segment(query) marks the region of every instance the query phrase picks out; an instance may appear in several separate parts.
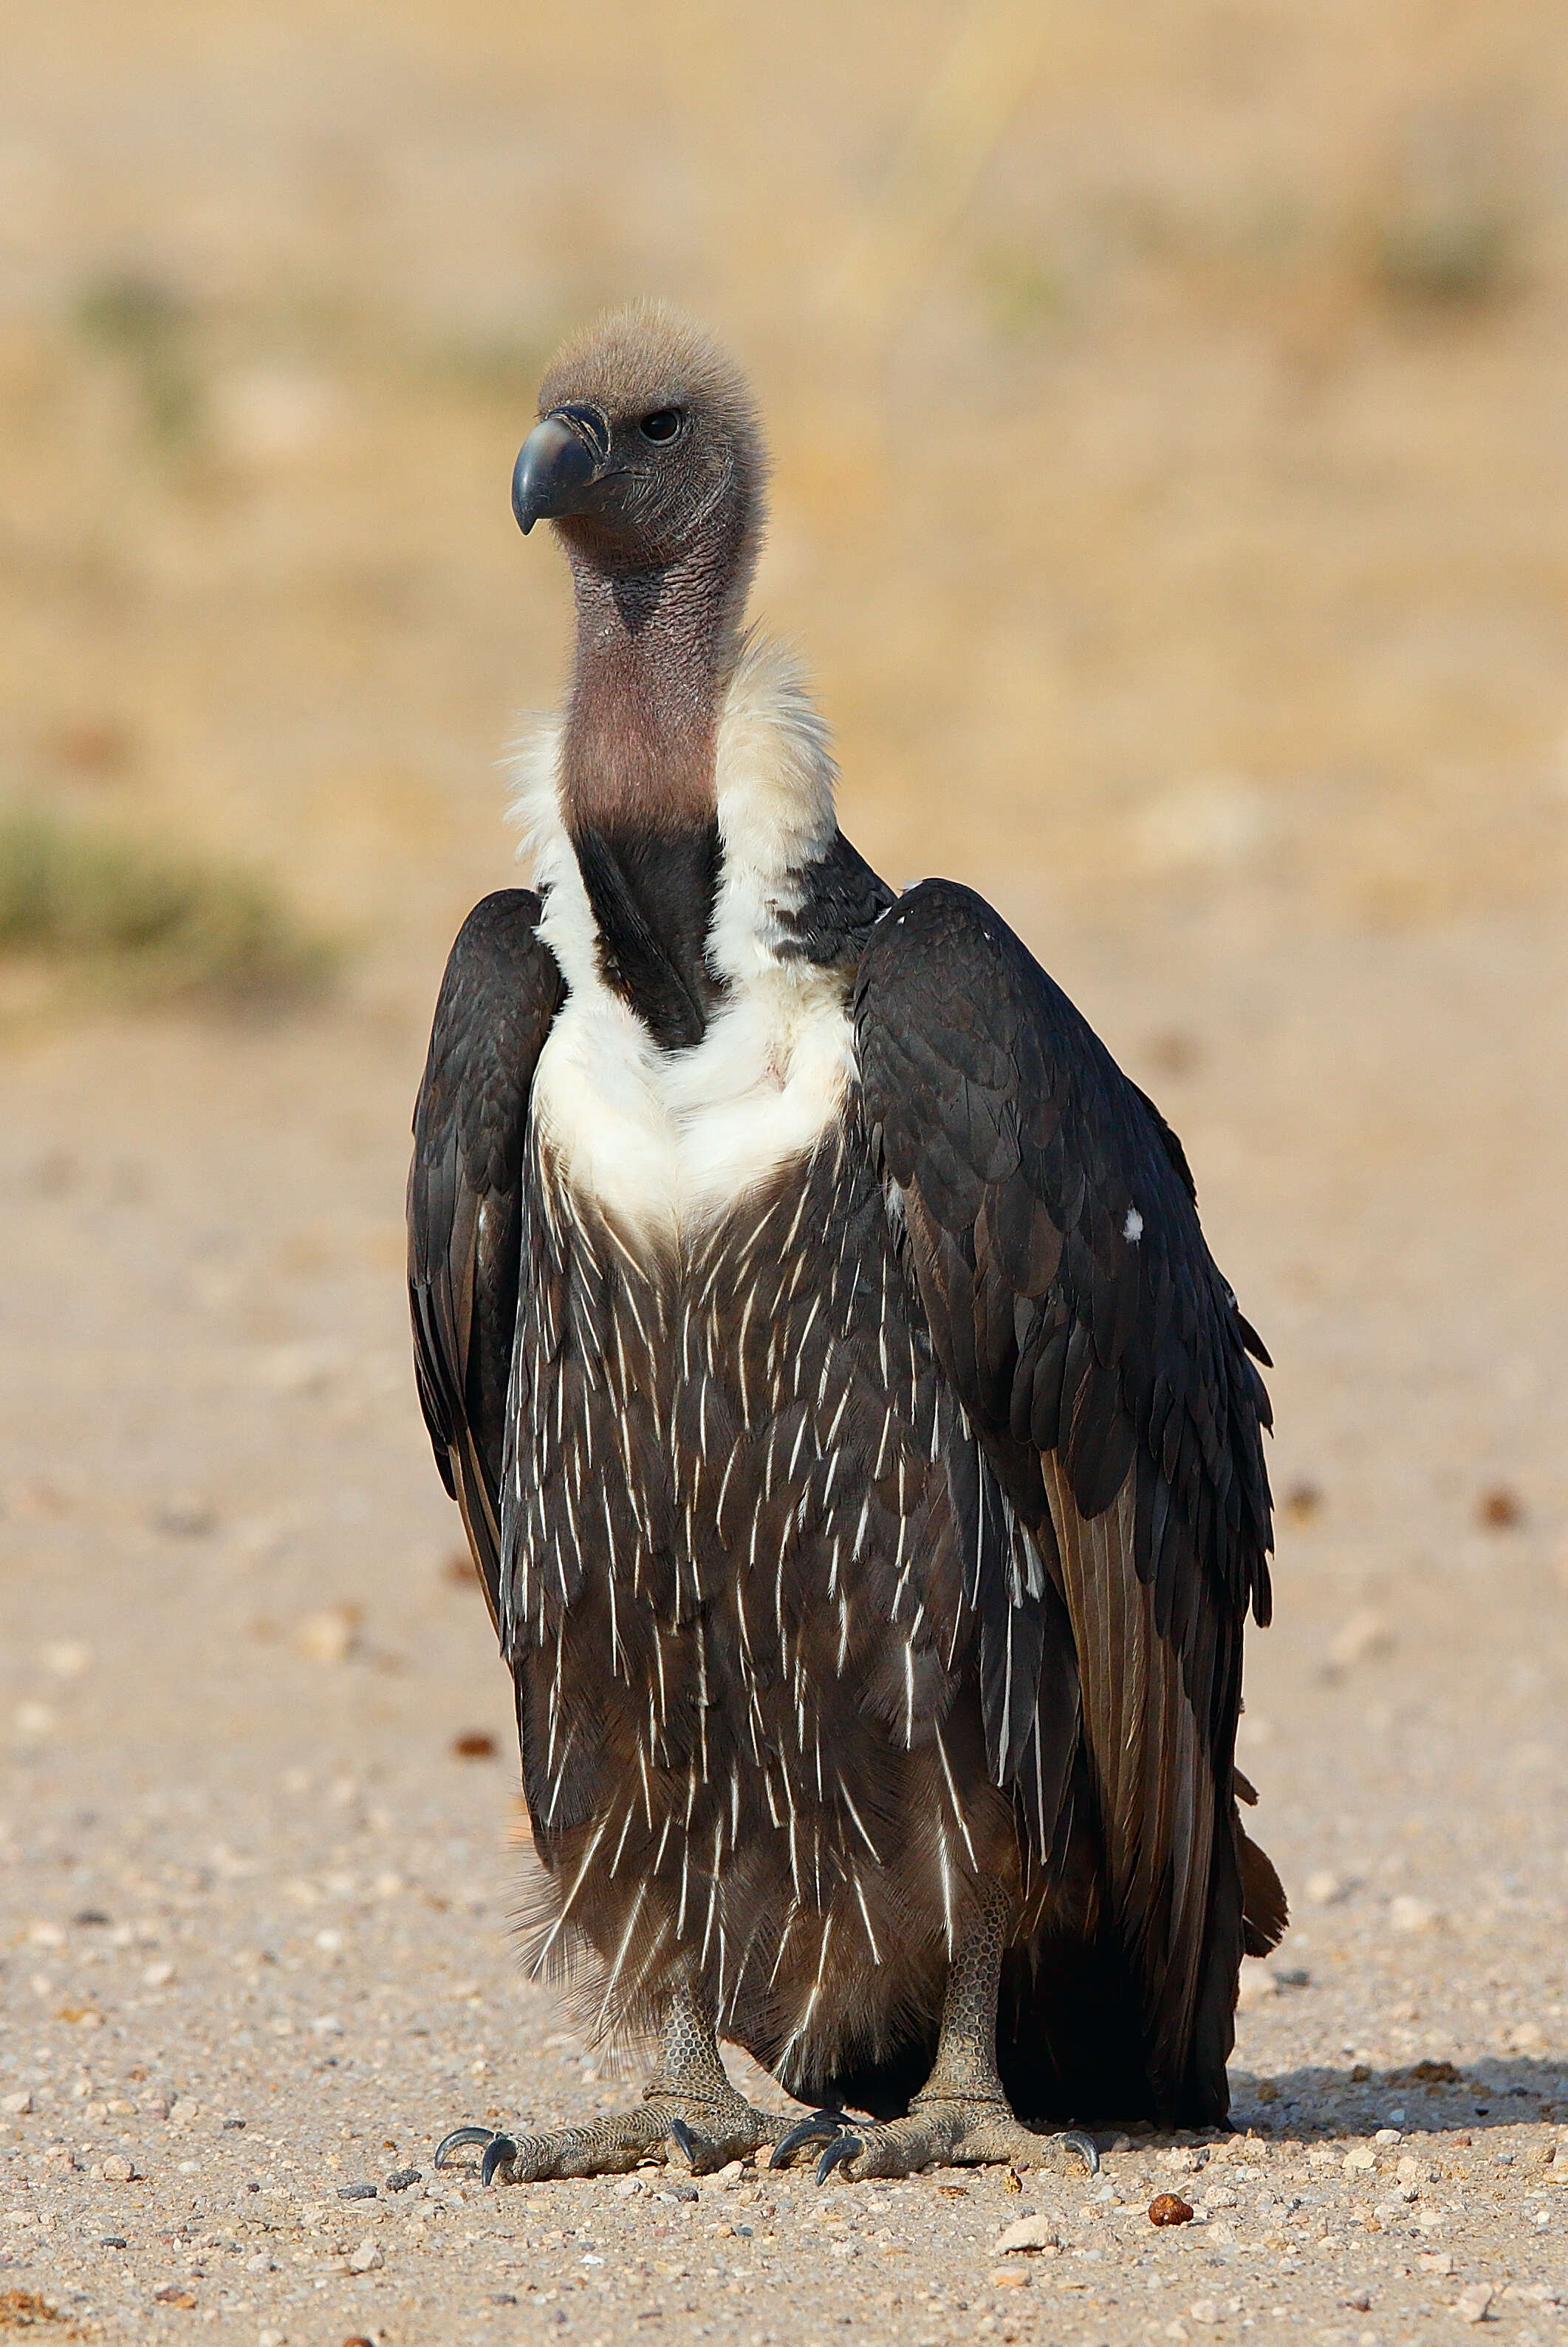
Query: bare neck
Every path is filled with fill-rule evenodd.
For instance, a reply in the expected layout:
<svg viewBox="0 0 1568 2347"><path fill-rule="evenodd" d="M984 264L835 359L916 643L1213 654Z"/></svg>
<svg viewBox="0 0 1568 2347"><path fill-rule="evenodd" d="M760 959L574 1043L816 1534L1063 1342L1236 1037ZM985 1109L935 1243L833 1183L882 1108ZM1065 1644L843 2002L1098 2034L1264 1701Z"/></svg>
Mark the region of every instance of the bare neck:
<svg viewBox="0 0 1568 2347"><path fill-rule="evenodd" d="M576 652L563 747L563 808L570 830L676 832L710 825L716 812L714 762L718 706L735 654L734 596L710 550L700 547L676 562L650 569L609 569L590 560L585 549L570 546L577 610Z"/></svg>

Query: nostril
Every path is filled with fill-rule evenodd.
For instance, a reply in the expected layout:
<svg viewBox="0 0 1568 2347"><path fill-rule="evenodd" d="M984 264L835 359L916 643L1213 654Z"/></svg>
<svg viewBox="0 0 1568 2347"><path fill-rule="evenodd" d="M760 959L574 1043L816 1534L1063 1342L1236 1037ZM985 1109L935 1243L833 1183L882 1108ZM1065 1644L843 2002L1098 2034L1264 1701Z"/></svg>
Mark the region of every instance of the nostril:
<svg viewBox="0 0 1568 2347"><path fill-rule="evenodd" d="M603 412L590 403L573 401L565 403L551 410L551 415L568 423L590 445L599 461L602 462L610 456L610 434L608 419Z"/></svg>

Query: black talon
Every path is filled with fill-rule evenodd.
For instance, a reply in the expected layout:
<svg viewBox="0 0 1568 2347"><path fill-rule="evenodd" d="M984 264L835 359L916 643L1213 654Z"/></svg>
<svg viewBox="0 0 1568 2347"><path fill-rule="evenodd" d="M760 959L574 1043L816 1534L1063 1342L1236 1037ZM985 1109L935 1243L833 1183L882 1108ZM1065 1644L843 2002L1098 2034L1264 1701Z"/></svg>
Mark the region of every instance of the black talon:
<svg viewBox="0 0 1568 2347"><path fill-rule="evenodd" d="M698 2162L703 2147L700 2140L679 2116L671 2116L667 2131L685 2158L693 2173L699 2172Z"/></svg>
<svg viewBox="0 0 1568 2347"><path fill-rule="evenodd" d="M815 2112L790 2129L774 2147L768 2164L770 2168L782 2167L789 2156L809 2142L836 2137L849 2125L844 2113L825 2107Z"/></svg>
<svg viewBox="0 0 1568 2347"><path fill-rule="evenodd" d="M504 2134L497 2133L491 2137L482 2157L479 2172L481 2186L489 2187L498 2168L517 2159L519 2147L514 2139Z"/></svg>
<svg viewBox="0 0 1568 2347"><path fill-rule="evenodd" d="M863 2151L865 2147L862 2139L852 2133L845 2132L828 2145L820 2157L815 2171L815 2182L819 2187L825 2182L835 2168L854 2158Z"/></svg>
<svg viewBox="0 0 1568 2347"><path fill-rule="evenodd" d="M1088 2174L1092 2177L1100 2172L1100 2161L1097 2148L1091 2138L1080 2131L1064 2131L1059 2138L1065 2149L1076 2152L1084 2161Z"/></svg>
<svg viewBox="0 0 1568 2347"><path fill-rule="evenodd" d="M465 2126L453 2130L441 2142L435 2151L433 2166L439 2170L446 2163L447 2155L456 2149L472 2145L487 2146L493 2139L494 2130L487 2127Z"/></svg>

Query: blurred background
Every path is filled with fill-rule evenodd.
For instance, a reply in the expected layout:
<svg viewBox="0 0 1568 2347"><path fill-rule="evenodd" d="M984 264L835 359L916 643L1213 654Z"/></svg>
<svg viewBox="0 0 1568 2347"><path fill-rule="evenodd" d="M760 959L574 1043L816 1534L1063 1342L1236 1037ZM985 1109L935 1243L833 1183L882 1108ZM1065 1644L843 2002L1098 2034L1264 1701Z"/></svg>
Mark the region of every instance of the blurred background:
<svg viewBox="0 0 1568 2347"><path fill-rule="evenodd" d="M353 1918L375 1881L476 1883L497 1965L506 1873L484 1874L511 1780L509 1698L416 1421L403 1320L401 1202L408 1118L444 951L468 905L514 875L501 760L527 716L561 690L570 606L559 555L512 525L507 478L551 346L604 302L653 291L709 321L753 373L774 446L773 522L753 608L803 648L842 755L844 826L895 882L945 869L991 894L1186 1139L1215 1251L1277 1358L1280 1627L1254 1645L1245 1747L1306 1936L1387 1932L1535 1915L1545 1951L1519 2011L1484 1924L1432 2045L1563 2028L1562 1922L1568 1892L1568 26L1557 0L1079 0L548 6L406 0L59 0L5 13L0 42L0 1569L14 1841L68 1878L122 1863L73 1820L111 1768L147 1834L251 1853L200 1894L309 1971L354 1962ZM394 1867L354 1869L347 1824L378 1771L410 1839ZM313 1919L254 1920L318 1809L323 1853ZM1303 2036L1426 2043L1419 1995Z"/></svg>
<svg viewBox="0 0 1568 2347"><path fill-rule="evenodd" d="M562 674L569 605L559 560L514 532L506 470L553 343L605 302L658 290L710 320L755 374L775 451L774 519L756 603L806 651L840 742L854 831L896 874L957 867L1050 918L1108 887L1132 924L1152 905L1256 906L1267 923L1391 928L1514 910L1562 893L1568 763L1568 36L1550 2L1177 5L626 6L84 5L7 14L0 169L0 358L5 788L36 807L270 872L289 907L347 945L352 985L406 970L499 869L496 761L521 711L550 703Z"/></svg>

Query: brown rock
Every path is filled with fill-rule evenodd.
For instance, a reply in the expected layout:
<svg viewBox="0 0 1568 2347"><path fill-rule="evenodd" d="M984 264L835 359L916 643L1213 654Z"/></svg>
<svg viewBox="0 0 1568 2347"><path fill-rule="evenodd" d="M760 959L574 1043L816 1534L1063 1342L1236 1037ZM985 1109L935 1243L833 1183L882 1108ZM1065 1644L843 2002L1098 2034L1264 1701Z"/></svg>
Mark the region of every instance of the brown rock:
<svg viewBox="0 0 1568 2347"><path fill-rule="evenodd" d="M1157 2195L1151 2203L1148 2211L1150 2221L1156 2227L1180 2226L1192 2222L1194 2213L1192 2205L1175 2194L1167 2192Z"/></svg>

